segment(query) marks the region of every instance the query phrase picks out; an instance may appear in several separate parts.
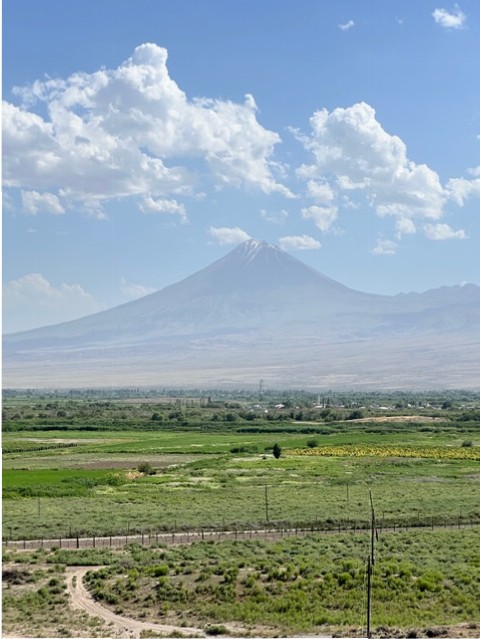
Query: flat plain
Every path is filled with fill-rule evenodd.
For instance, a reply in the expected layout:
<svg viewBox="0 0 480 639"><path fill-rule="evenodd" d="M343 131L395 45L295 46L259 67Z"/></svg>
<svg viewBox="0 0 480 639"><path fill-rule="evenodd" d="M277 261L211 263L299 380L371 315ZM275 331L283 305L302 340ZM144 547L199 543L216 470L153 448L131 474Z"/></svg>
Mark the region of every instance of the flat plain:
<svg viewBox="0 0 480 639"><path fill-rule="evenodd" d="M377 395L316 398L306 393L289 396L213 396L202 394L108 396L79 393L12 393L4 398L3 473L4 632L21 636L79 636L78 618L64 611L66 565L108 566L87 574L85 584L95 599L119 614L179 627L193 627L206 634L266 635L343 633L345 637L365 635L365 564L370 542L370 494L373 499L378 537L373 589L373 623L382 636L428 635L428 631L471 635L480 627L480 555L478 551L480 459L479 397L473 393L382 397ZM11 541L169 532L259 529L291 531L282 540L206 541L180 547L128 545L120 549L19 551ZM31 603L44 596L50 601L53 621L47 619ZM105 626L90 619L85 626L88 636L105 636ZM291 530L310 527L309 536L296 537ZM58 573L47 579L53 566Z"/></svg>

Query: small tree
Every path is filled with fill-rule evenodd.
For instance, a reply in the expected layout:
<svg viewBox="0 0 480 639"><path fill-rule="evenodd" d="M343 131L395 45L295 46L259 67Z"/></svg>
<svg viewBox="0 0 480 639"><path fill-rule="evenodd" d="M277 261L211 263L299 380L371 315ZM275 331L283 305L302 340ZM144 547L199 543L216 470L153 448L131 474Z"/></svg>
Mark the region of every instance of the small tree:
<svg viewBox="0 0 480 639"><path fill-rule="evenodd" d="M280 458L282 450L278 443L275 443L272 450L273 454L276 459Z"/></svg>

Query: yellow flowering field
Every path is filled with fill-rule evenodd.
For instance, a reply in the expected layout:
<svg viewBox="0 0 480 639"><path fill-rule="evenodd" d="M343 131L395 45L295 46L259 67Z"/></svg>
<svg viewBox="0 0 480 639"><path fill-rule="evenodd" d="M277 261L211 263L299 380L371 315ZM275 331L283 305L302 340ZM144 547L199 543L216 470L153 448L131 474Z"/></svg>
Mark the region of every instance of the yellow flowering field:
<svg viewBox="0 0 480 639"><path fill-rule="evenodd" d="M475 460L480 461L480 448L468 447L413 447L393 445L391 446L385 445L354 444L350 445L343 445L323 446L312 448L294 449L285 453L289 455L335 457L390 457L413 458L425 458L441 460Z"/></svg>

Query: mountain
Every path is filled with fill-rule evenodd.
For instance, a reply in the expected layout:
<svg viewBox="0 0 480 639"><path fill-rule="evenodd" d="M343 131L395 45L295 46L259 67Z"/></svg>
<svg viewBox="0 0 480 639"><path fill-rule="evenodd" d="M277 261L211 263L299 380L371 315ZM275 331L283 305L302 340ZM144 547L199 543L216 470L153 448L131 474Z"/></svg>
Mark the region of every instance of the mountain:
<svg viewBox="0 0 480 639"><path fill-rule="evenodd" d="M273 245L262 241L249 240L209 266L179 282L135 301L74 321L4 336L4 385L16 386L193 385L252 384L262 377L277 386L330 386L406 387L405 372L410 371L407 382L417 387L478 387L480 378L479 357L473 362L472 353L479 355L480 317L480 287L473 285L444 287L423 293L411 293L394 296L373 295L351 289L325 276Z"/></svg>

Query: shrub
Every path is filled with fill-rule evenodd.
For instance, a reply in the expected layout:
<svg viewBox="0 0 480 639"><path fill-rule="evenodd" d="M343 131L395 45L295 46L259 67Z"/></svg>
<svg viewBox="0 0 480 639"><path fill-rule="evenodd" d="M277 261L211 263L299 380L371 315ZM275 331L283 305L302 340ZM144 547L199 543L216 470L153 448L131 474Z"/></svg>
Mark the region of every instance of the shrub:
<svg viewBox="0 0 480 639"><path fill-rule="evenodd" d="M221 625L210 625L212 626L208 626L204 629L206 634L211 636L228 635L229 633L228 629L225 626Z"/></svg>
<svg viewBox="0 0 480 639"><path fill-rule="evenodd" d="M156 473L155 469L152 466L149 462L142 462L138 465L137 470L145 475L155 475Z"/></svg>
<svg viewBox="0 0 480 639"><path fill-rule="evenodd" d="M149 570L149 573L155 577L159 577L168 575L169 570L167 565L163 564L159 565L152 566Z"/></svg>

